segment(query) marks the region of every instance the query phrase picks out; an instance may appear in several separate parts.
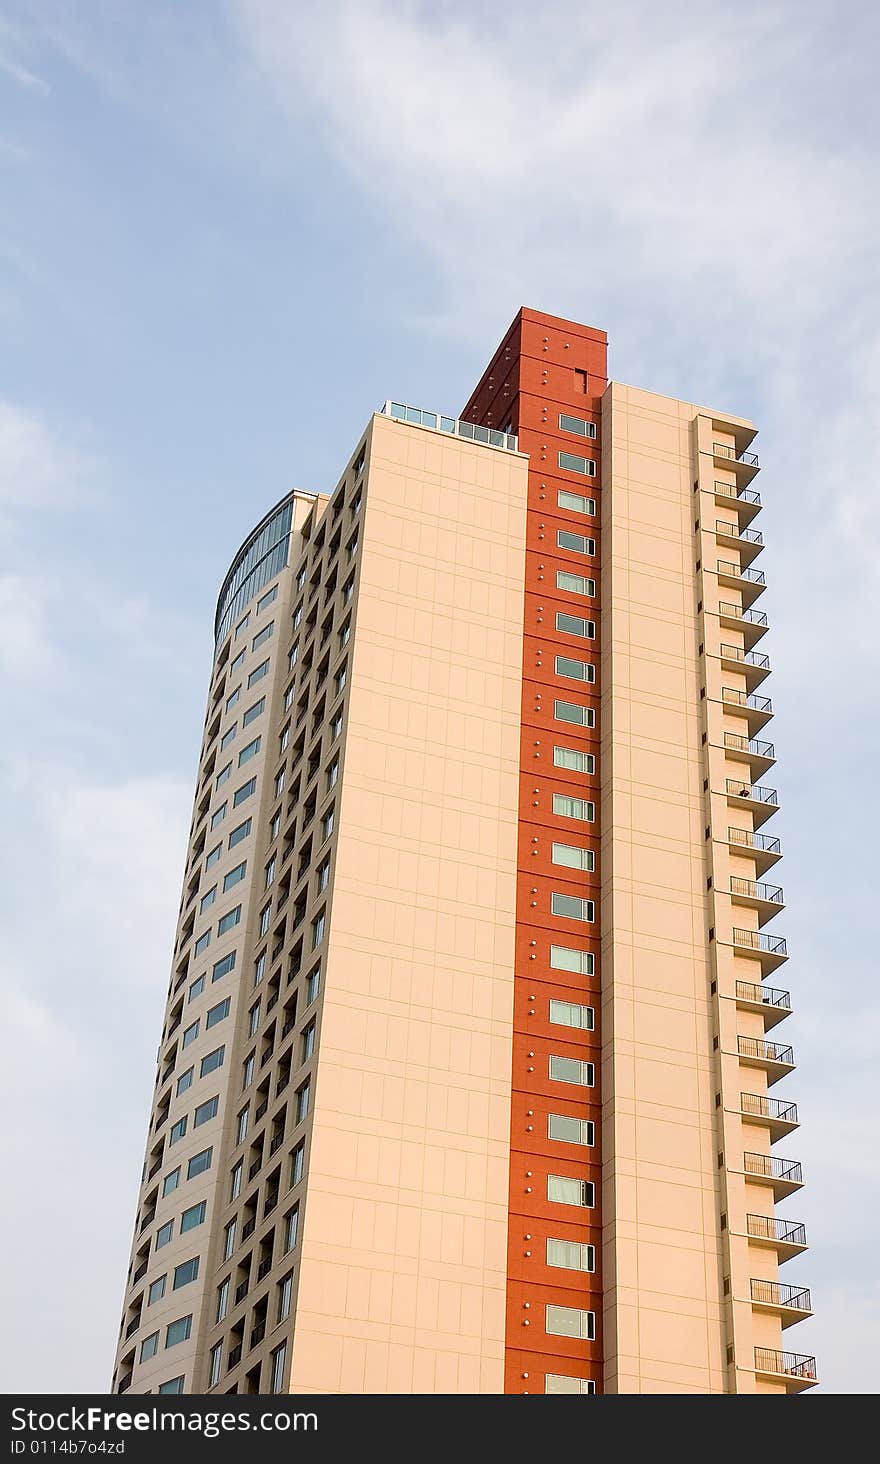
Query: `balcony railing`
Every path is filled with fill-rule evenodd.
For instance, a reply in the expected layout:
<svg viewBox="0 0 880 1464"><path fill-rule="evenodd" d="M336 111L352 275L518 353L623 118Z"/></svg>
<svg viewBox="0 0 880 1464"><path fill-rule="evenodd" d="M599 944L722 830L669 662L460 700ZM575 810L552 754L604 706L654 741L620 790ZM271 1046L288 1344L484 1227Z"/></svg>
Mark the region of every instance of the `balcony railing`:
<svg viewBox="0 0 880 1464"><path fill-rule="evenodd" d="M230 1350L227 1363L227 1370L231 1370L240 1362L242 1354L242 1344L240 1343Z"/></svg>
<svg viewBox="0 0 880 1464"><path fill-rule="evenodd" d="M713 446L713 453L715 457L724 458L748 466L759 467L759 459L755 453L744 451L738 454L735 447L715 442Z"/></svg>
<svg viewBox="0 0 880 1464"><path fill-rule="evenodd" d="M798 1185L803 1183L802 1166L800 1162L773 1155L745 1152L743 1170L748 1174L756 1177L782 1181Z"/></svg>
<svg viewBox="0 0 880 1464"><path fill-rule="evenodd" d="M749 1002L790 1011L791 1007L790 993L786 990L773 988L757 983L753 983L736 980L736 996L737 1000Z"/></svg>
<svg viewBox="0 0 880 1464"><path fill-rule="evenodd" d="M378 412L394 419L425 427L513 451L518 451L517 436L499 430L431 412L396 402L386 401Z"/></svg>
<svg viewBox="0 0 880 1464"><path fill-rule="evenodd" d="M715 527L716 535L727 538L731 538L747 544L763 546L763 535L761 531L748 528L740 528L739 524L722 521L716 521Z"/></svg>
<svg viewBox="0 0 880 1464"><path fill-rule="evenodd" d="M249 1288L250 1282L249 1278L246 1278L236 1287L234 1305L238 1305L244 1298L247 1294Z"/></svg>
<svg viewBox="0 0 880 1464"><path fill-rule="evenodd" d="M761 495L753 490L737 488L735 485L715 480L714 489L716 495L738 499L751 505L761 506Z"/></svg>
<svg viewBox="0 0 880 1464"><path fill-rule="evenodd" d="M750 1299L754 1303L808 1312L812 1310L810 1290L806 1288L799 1288L785 1283L773 1282L751 1278L750 1283Z"/></svg>
<svg viewBox="0 0 880 1464"><path fill-rule="evenodd" d="M259 1344L265 1336L266 1330L266 1322L264 1318L252 1328L250 1340L251 1349Z"/></svg>
<svg viewBox="0 0 880 1464"><path fill-rule="evenodd" d="M145 1259L138 1267L133 1274L131 1284L134 1285L145 1275L148 1268L148 1260Z"/></svg>
<svg viewBox="0 0 880 1464"><path fill-rule="evenodd" d="M806 1230L804 1224L780 1218L753 1214L746 1214L746 1231L751 1238L793 1246L806 1246Z"/></svg>
<svg viewBox="0 0 880 1464"><path fill-rule="evenodd" d="M740 579L752 584L762 586L766 586L766 577L764 572L750 567L743 567L733 561L718 560L716 565L717 573L726 577Z"/></svg>
<svg viewBox="0 0 880 1464"><path fill-rule="evenodd" d="M770 885L764 882L745 879L739 877L731 876L730 881L730 891L732 895L737 895L761 901L782 905L784 904L783 891L782 887Z"/></svg>
<svg viewBox="0 0 880 1464"><path fill-rule="evenodd" d="M765 1040L746 1036L738 1035L737 1042L738 1056L748 1059L780 1064L790 1066L794 1066L793 1051L792 1047Z"/></svg>
<svg viewBox="0 0 880 1464"><path fill-rule="evenodd" d="M256 1223L256 1217L252 1216L244 1223L242 1231L242 1241L246 1240L254 1231Z"/></svg>
<svg viewBox="0 0 880 1464"><path fill-rule="evenodd" d="M722 700L725 702L772 715L773 711L771 699L754 693L750 694L734 688L724 687L722 691Z"/></svg>
<svg viewBox="0 0 880 1464"><path fill-rule="evenodd" d="M744 609L732 602L719 602L719 614L724 617L737 620L753 626L768 628L769 622L766 612L749 609Z"/></svg>
<svg viewBox="0 0 880 1464"><path fill-rule="evenodd" d="M754 1350L756 1371L767 1374L783 1375L794 1379L816 1381L817 1375L815 1356L803 1355L787 1351L757 1347Z"/></svg>
<svg viewBox="0 0 880 1464"><path fill-rule="evenodd" d="M734 928L733 933L733 945L775 956L787 957L787 943L785 938L744 929Z"/></svg>
<svg viewBox="0 0 880 1464"><path fill-rule="evenodd" d="M140 1325L141 1319L140 1315L137 1315L130 1320L125 1330L125 1339L130 1338L137 1330Z"/></svg>
<svg viewBox="0 0 880 1464"><path fill-rule="evenodd" d="M730 827L728 827L728 842L733 845L737 845L773 854L781 854L781 844L778 837L769 836L756 832Z"/></svg>
<svg viewBox="0 0 880 1464"><path fill-rule="evenodd" d="M270 1272L272 1265L272 1257L267 1257L260 1261L257 1272L257 1281L258 1283Z"/></svg>
<svg viewBox="0 0 880 1464"><path fill-rule="evenodd" d="M741 1093L741 1109L743 1113L758 1118L794 1125L798 1123L797 1107L795 1103L758 1094ZM746 1155L746 1159L753 1158L762 1160L767 1156L754 1156ZM792 1161L777 1161L785 1164Z"/></svg>
<svg viewBox="0 0 880 1464"><path fill-rule="evenodd" d="M127 1391L131 1384L133 1376L133 1370L130 1370L119 1382L117 1391L120 1395Z"/></svg>
<svg viewBox="0 0 880 1464"><path fill-rule="evenodd" d="M742 648L722 643L720 650L721 658L760 669L770 671L770 661L769 656L761 652L747 651Z"/></svg>
<svg viewBox="0 0 880 1464"><path fill-rule="evenodd" d="M755 802L778 807L778 797L777 790L766 786L754 784L744 784L741 780L726 778L726 791L728 795L739 797Z"/></svg>
<svg viewBox="0 0 880 1464"><path fill-rule="evenodd" d="M775 749L774 744L766 740L750 738L728 732L724 732L724 747L729 750L775 761Z"/></svg>

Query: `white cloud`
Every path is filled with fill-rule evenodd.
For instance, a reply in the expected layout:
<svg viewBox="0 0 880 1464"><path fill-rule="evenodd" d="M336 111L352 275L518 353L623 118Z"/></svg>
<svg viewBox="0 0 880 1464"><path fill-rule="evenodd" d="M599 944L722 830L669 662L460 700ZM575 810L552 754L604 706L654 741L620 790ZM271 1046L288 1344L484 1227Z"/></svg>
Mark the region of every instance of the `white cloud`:
<svg viewBox="0 0 880 1464"><path fill-rule="evenodd" d="M55 659L47 617L47 607L52 593L46 582L34 577L0 573L0 623L3 627L3 635L0 639L0 671L11 677L33 679L46 676L52 671Z"/></svg>
<svg viewBox="0 0 880 1464"><path fill-rule="evenodd" d="M95 468L95 457L76 444L65 440L40 412L0 398L0 506L20 512L31 511L52 506L69 505L80 500L85 490L85 481Z"/></svg>

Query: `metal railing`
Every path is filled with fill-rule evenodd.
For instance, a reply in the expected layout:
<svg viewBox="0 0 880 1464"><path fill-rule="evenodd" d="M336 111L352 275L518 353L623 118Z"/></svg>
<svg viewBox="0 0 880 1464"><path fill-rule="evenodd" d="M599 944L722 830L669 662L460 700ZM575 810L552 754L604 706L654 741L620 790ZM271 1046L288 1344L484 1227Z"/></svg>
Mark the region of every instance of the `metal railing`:
<svg viewBox="0 0 880 1464"><path fill-rule="evenodd" d="M798 1124L797 1107L795 1103L757 1094L741 1093L741 1111L749 1116L793 1124Z"/></svg>
<svg viewBox="0 0 880 1464"><path fill-rule="evenodd" d="M399 402L387 401L378 409L379 413L397 420L459 436L485 444L504 448L511 451L518 451L518 441L515 435L455 418L420 409Z"/></svg>
<svg viewBox="0 0 880 1464"><path fill-rule="evenodd" d="M747 1036L738 1035L737 1042L738 1055L742 1057L794 1066L792 1046L779 1044L774 1042Z"/></svg>
<svg viewBox="0 0 880 1464"><path fill-rule="evenodd" d="M754 584L766 585L766 576L764 571L743 567L731 561L718 560L716 568L718 574L745 580Z"/></svg>
<svg viewBox="0 0 880 1464"><path fill-rule="evenodd" d="M817 1380L816 1361L814 1356L798 1354L793 1352L759 1347L755 1347L754 1351L756 1371L812 1380Z"/></svg>
<svg viewBox="0 0 880 1464"><path fill-rule="evenodd" d="M747 651L742 648L722 643L720 647L720 654L723 659L732 660L739 663L769 670L770 666L770 660L768 655L761 652Z"/></svg>
<svg viewBox="0 0 880 1464"><path fill-rule="evenodd" d="M140 1314L130 1320L125 1330L125 1338L126 1340L132 1336L137 1330L140 1325L141 1319Z"/></svg>
<svg viewBox="0 0 880 1464"><path fill-rule="evenodd" d="M735 447L715 442L713 446L713 455L719 457L749 466L759 466L759 459L755 453L744 451L738 454Z"/></svg>
<svg viewBox="0 0 880 1464"><path fill-rule="evenodd" d="M753 848L768 853L781 853L781 843L778 837L766 835L748 830L728 827L728 842L733 845L738 845L749 848Z"/></svg>
<svg viewBox="0 0 880 1464"><path fill-rule="evenodd" d="M762 984L736 980L736 999L762 1005L772 1006L780 1009L791 1010L790 993L786 990L767 987Z"/></svg>
<svg viewBox="0 0 880 1464"><path fill-rule="evenodd" d="M746 1232L752 1238L794 1245L806 1245L806 1230L804 1224L770 1216L746 1214Z"/></svg>
<svg viewBox="0 0 880 1464"><path fill-rule="evenodd" d="M747 693L735 688L722 687L722 701L762 712L766 712L772 715L772 702L771 698L751 693Z"/></svg>
<svg viewBox="0 0 880 1464"><path fill-rule="evenodd" d="M812 1311L810 1290L785 1283L773 1282L750 1278L750 1297L752 1302L762 1304L807 1311Z"/></svg>
<svg viewBox="0 0 880 1464"><path fill-rule="evenodd" d="M787 943L784 937L770 935L750 930L734 928L733 933L733 941L734 945L769 954L787 956Z"/></svg>
<svg viewBox="0 0 880 1464"><path fill-rule="evenodd" d="M244 1298L248 1292L250 1284L250 1278L248 1277L241 1281L237 1287L235 1293L234 1305L238 1305Z"/></svg>
<svg viewBox="0 0 880 1464"><path fill-rule="evenodd" d="M731 894L735 894L782 905L784 903L782 887L771 885L761 881L750 880L734 876L730 877L730 888Z"/></svg>
<svg viewBox="0 0 880 1464"><path fill-rule="evenodd" d="M761 1178L775 1179L798 1184L803 1182L802 1166L800 1162L787 1159L776 1156L749 1152L745 1152L743 1168L746 1173Z"/></svg>
<svg viewBox="0 0 880 1464"><path fill-rule="evenodd" d="M728 732L724 732L724 747L728 749L775 760L775 748L773 743L760 739L754 739Z"/></svg>
<svg viewBox="0 0 880 1464"><path fill-rule="evenodd" d="M250 1347L252 1348L259 1344L264 1338L266 1331L266 1321L263 1319L255 1324L252 1329L250 1339Z"/></svg>
<svg viewBox="0 0 880 1464"><path fill-rule="evenodd" d="M752 609L744 609L732 602L719 602L719 616L730 619L734 619L746 624L767 628L769 624L768 617L765 612Z"/></svg>
<svg viewBox="0 0 880 1464"><path fill-rule="evenodd" d="M761 506L761 497L759 493L745 488L739 490L735 485L714 480L714 490L716 495L739 499L750 504Z"/></svg>
<svg viewBox="0 0 880 1464"><path fill-rule="evenodd" d="M778 795L777 790L764 785L748 784L738 779L726 778L726 791L728 795L740 797L764 804L778 807Z"/></svg>
<svg viewBox="0 0 880 1464"><path fill-rule="evenodd" d="M230 1350L227 1363L227 1370L233 1369L240 1362L242 1354L242 1344L238 1343L234 1348Z"/></svg>
<svg viewBox="0 0 880 1464"><path fill-rule="evenodd" d="M715 526L716 535L736 539L742 542L758 545L763 545L764 541L762 531L748 528L740 528L739 523L731 523L724 521L716 521Z"/></svg>

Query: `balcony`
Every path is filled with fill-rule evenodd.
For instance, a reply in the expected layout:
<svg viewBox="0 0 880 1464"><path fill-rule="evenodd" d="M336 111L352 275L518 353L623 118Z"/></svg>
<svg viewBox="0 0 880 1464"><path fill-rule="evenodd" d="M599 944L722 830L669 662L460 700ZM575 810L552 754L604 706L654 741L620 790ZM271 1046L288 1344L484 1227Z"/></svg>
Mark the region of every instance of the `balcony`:
<svg viewBox="0 0 880 1464"><path fill-rule="evenodd" d="M227 1371L233 1369L240 1362L242 1354L242 1344L238 1343L234 1348L230 1350L227 1363Z"/></svg>
<svg viewBox="0 0 880 1464"><path fill-rule="evenodd" d="M784 1328L807 1318L812 1314L811 1298L809 1289L777 1282L773 1282L752 1278L750 1282L750 1300L755 1309L762 1312L769 1312L779 1316Z"/></svg>
<svg viewBox="0 0 880 1464"><path fill-rule="evenodd" d="M760 1245L766 1245L772 1248L776 1254L780 1265L807 1250L806 1230L804 1224L772 1216L753 1214L746 1214L746 1233L749 1239Z"/></svg>
<svg viewBox="0 0 880 1464"><path fill-rule="evenodd" d="M148 1268L148 1260L144 1259L135 1271L132 1277L131 1285L134 1285L145 1275Z"/></svg>
<svg viewBox="0 0 880 1464"><path fill-rule="evenodd" d="M723 669L741 674L745 680L747 691L751 692L770 674L771 668L770 659L765 653L745 650L741 647L722 643L720 647L720 656Z"/></svg>
<svg viewBox="0 0 880 1464"><path fill-rule="evenodd" d="M251 1332L250 1343L251 1350L264 1339L266 1331L266 1321L264 1319L254 1325Z"/></svg>
<svg viewBox="0 0 880 1464"><path fill-rule="evenodd" d="M137 1331L141 1321L141 1316L139 1314L130 1320L125 1330L124 1336L126 1340L132 1336Z"/></svg>
<svg viewBox="0 0 880 1464"><path fill-rule="evenodd" d="M766 588L766 577L763 571L750 568L744 568L737 562L719 559L716 564L716 569L719 585L740 591L742 605L748 609Z"/></svg>
<svg viewBox="0 0 880 1464"><path fill-rule="evenodd" d="M241 1240L246 1240L254 1231L256 1223L256 1216L252 1216L243 1224Z"/></svg>
<svg viewBox="0 0 880 1464"><path fill-rule="evenodd" d="M714 465L721 470L733 470L736 475L736 488L740 489L752 481L760 468L759 459L755 453L748 451L737 452L736 447L713 441L712 448Z"/></svg>
<svg viewBox="0 0 880 1464"><path fill-rule="evenodd" d="M716 505L736 510L740 523L747 524L755 517L762 507L761 495L753 490L739 488L734 484L715 480L713 487ZM725 467L729 460L725 458Z"/></svg>
<svg viewBox="0 0 880 1464"><path fill-rule="evenodd" d="M802 1166L800 1162L765 1154L746 1152L743 1156L743 1172L750 1181L764 1183L772 1188L775 1201L783 1200L803 1186Z"/></svg>
<svg viewBox="0 0 880 1464"><path fill-rule="evenodd" d="M247 1294L249 1289L250 1281L249 1277L241 1281L237 1287L235 1292L234 1305L238 1305L244 1298Z"/></svg>
<svg viewBox="0 0 880 1464"><path fill-rule="evenodd" d="M787 1351L756 1347L754 1351L756 1373L760 1380L785 1384L787 1393L795 1393L816 1385L817 1380L816 1361L814 1356L803 1355Z"/></svg>
<svg viewBox="0 0 880 1464"><path fill-rule="evenodd" d="M770 698L754 694L749 694L736 688L722 687L722 700L725 710L742 717L746 720L750 737L761 730L773 716L773 706Z"/></svg>
<svg viewBox="0 0 880 1464"><path fill-rule="evenodd" d="M715 525L716 541L722 546L738 550L740 557L740 563L743 568L748 567L764 547L763 534L758 530L747 528L740 528L739 523L716 520Z"/></svg>
<svg viewBox="0 0 880 1464"><path fill-rule="evenodd" d="M733 602L721 601L718 608L720 623L726 629L738 630L742 633L744 646L747 650L751 649L767 631L769 623L767 614L762 611L744 608Z"/></svg>
<svg viewBox="0 0 880 1464"><path fill-rule="evenodd" d="M766 1072L769 1086L789 1074L795 1068L792 1046L747 1036L737 1035L737 1055L742 1065L760 1068Z"/></svg>
<svg viewBox="0 0 880 1464"><path fill-rule="evenodd" d="M257 1272L257 1284L270 1272L272 1265L272 1258L269 1256L260 1261Z"/></svg>
<svg viewBox="0 0 880 1464"><path fill-rule="evenodd" d="M779 808L777 790L766 786L752 783L745 783L742 779L726 778L725 789L728 805L741 807L752 813L753 823L757 826L767 821Z"/></svg>
<svg viewBox="0 0 880 1464"><path fill-rule="evenodd" d="M749 830L729 827L727 833L727 842L733 853L741 853L754 859L756 872L764 873L782 858L781 844L778 838L762 834Z"/></svg>
<svg viewBox="0 0 880 1464"><path fill-rule="evenodd" d="M133 1370L129 1370L120 1380L117 1389L117 1394L122 1394L126 1392L131 1385L133 1377Z"/></svg>
<svg viewBox="0 0 880 1464"><path fill-rule="evenodd" d="M765 1031L770 1029L791 1014L791 999L788 991L765 986L761 984L737 980L735 986L735 999L737 1008L759 1014L764 1018Z"/></svg>
<svg viewBox="0 0 880 1464"><path fill-rule="evenodd" d="M773 743L762 739L751 738L730 732L725 732L723 736L723 745L725 750L748 764L750 776L753 780L767 773L775 762L775 749Z"/></svg>
<svg viewBox="0 0 880 1464"><path fill-rule="evenodd" d="M741 1102L740 1113L744 1122L756 1124L766 1128L769 1132L771 1144L793 1132L799 1125L796 1103L764 1095L741 1093Z"/></svg>
<svg viewBox="0 0 880 1464"><path fill-rule="evenodd" d="M771 919L784 907L783 887L731 875L730 882L730 893L732 902L757 911L760 925Z"/></svg>
<svg viewBox="0 0 880 1464"><path fill-rule="evenodd" d="M757 960L761 963L762 977L768 975L788 959L787 943L784 937L765 934L757 931L738 928L734 927L732 934L734 947L736 955L747 956Z"/></svg>

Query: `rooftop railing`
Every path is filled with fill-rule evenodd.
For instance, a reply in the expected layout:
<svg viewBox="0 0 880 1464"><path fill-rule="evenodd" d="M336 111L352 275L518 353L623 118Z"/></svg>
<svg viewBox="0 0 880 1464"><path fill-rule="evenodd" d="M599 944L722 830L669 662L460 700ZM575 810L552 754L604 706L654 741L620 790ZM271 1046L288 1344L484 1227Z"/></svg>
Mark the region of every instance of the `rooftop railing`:
<svg viewBox="0 0 880 1464"><path fill-rule="evenodd" d="M518 452L518 439L514 434L421 409L400 402L386 401L379 409L380 414L415 425L429 428L488 445Z"/></svg>

